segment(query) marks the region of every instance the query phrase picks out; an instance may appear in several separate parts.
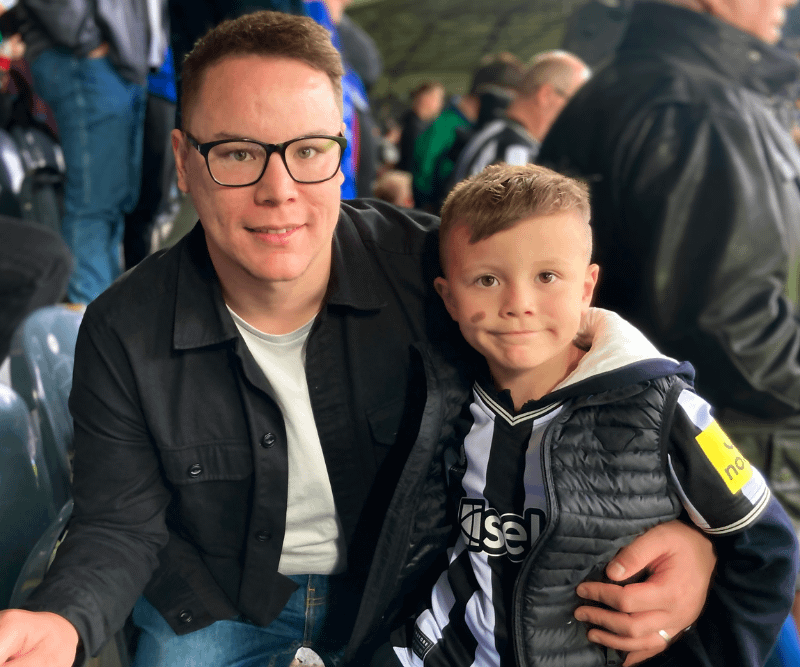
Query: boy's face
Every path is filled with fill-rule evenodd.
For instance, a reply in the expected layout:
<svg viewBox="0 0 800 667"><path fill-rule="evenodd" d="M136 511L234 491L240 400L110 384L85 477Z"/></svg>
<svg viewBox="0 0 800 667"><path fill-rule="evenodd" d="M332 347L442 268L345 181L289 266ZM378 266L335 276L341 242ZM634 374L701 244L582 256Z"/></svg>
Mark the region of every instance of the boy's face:
<svg viewBox="0 0 800 667"><path fill-rule="evenodd" d="M598 265L589 265L590 242L588 224L575 211L525 219L512 227L473 244L468 243L470 234L465 225L456 225L449 236L445 250L446 278L437 278L435 285L453 319L457 322L467 342L485 357L498 387L511 389L514 400L538 398L547 393L567 375L580 357L580 352L571 344L589 307L598 275Z"/></svg>

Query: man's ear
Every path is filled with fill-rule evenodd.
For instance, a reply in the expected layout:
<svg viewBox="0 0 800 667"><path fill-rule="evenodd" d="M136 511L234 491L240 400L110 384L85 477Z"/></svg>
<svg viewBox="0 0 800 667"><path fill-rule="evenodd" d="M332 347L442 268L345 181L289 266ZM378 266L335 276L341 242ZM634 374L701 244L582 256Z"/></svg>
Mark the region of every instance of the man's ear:
<svg viewBox="0 0 800 667"><path fill-rule="evenodd" d="M188 182L186 175L186 166L188 155L188 144L182 131L178 129L173 129L171 133L172 148L174 154L176 167L178 188L185 193L189 193Z"/></svg>
<svg viewBox="0 0 800 667"><path fill-rule="evenodd" d="M556 90L552 83L548 82L543 82L535 92L535 96L539 107L542 109L548 109L555 105L560 99Z"/></svg>
<svg viewBox="0 0 800 667"><path fill-rule="evenodd" d="M456 320L455 312L455 306L453 302L451 290L450 290L448 281L442 277L436 277L434 281L434 286L437 292L441 297L448 312L453 319Z"/></svg>

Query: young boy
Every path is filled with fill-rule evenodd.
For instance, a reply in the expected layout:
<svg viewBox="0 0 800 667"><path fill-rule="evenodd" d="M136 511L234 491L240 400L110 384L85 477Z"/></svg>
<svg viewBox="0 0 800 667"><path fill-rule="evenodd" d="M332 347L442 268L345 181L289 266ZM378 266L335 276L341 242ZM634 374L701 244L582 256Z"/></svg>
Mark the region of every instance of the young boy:
<svg viewBox="0 0 800 667"><path fill-rule="evenodd" d="M448 487L457 525L445 569L412 621L392 634L393 655L383 650L375 662L416 667L475 665L589 667L623 663L625 657L588 641L587 626L573 615L581 603L574 590L581 581L601 578L605 566L622 546L650 527L678 517L682 510L719 545L718 575L735 589L733 598L747 608L755 628L740 633L741 646L716 649L726 662L684 662L680 664L761 665L789 609L796 566L796 546L791 527L758 471L743 458L710 415L710 406L691 390L692 367L661 355L638 330L611 312L590 308L599 268L590 262L592 247L588 193L584 185L542 167L498 165L460 183L444 203L440 236L443 277L436 278L436 288L468 344L485 358L485 369L477 368L468 427L461 442L445 451ZM663 649L674 639L662 629ZM746 534L758 522L761 537Z"/></svg>

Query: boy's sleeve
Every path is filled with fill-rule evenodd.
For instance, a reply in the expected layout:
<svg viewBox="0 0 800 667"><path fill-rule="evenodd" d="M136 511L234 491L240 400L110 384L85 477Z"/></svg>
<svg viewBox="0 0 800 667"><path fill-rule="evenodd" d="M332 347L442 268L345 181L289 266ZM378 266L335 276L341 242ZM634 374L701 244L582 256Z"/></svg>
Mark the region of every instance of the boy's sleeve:
<svg viewBox="0 0 800 667"><path fill-rule="evenodd" d="M736 533L751 525L768 505L771 494L761 473L745 459L711 415L711 405L690 390L685 388L679 396L672 421L668 454L669 473L684 506L694 523L709 535L722 535Z"/></svg>
<svg viewBox="0 0 800 667"><path fill-rule="evenodd" d="M687 388L678 397L669 436L668 468L690 518L712 538L718 561L703 613L692 628L662 654L652 659L655 667L719 666L760 667L766 661L793 603L798 566L798 542L787 514L770 492L760 472L745 460L711 415L710 405Z"/></svg>

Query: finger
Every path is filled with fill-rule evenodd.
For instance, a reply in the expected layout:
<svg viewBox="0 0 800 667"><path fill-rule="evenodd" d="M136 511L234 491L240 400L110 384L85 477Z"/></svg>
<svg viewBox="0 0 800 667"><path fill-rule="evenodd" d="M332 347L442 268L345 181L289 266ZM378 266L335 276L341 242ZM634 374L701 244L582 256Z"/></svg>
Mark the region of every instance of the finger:
<svg viewBox="0 0 800 667"><path fill-rule="evenodd" d="M8 612L0 612L0 664L2 664L13 656L21 651L22 645L21 646L22 639L18 631L8 627L8 623L3 623L4 616L8 617Z"/></svg>
<svg viewBox="0 0 800 667"><path fill-rule="evenodd" d="M624 587L613 584L597 582L583 582L575 589L579 597L601 603L618 611L626 613L631 613L662 610L664 606L662 598L663 590L649 581L639 584L630 584Z"/></svg>
<svg viewBox="0 0 800 667"><path fill-rule="evenodd" d="M606 573L609 578L615 581L620 581L626 579L647 568L653 569L656 564L671 554L671 540L665 540L665 536L674 534L679 531L683 532L685 526L678 521L672 521L655 527L638 537L630 544L622 548L607 566Z"/></svg>
<svg viewBox="0 0 800 667"><path fill-rule="evenodd" d="M669 616L662 612L648 612L637 614L628 614L592 606L578 607L574 613L575 618L588 624L598 626L603 629L618 636L636 638L657 633L659 629L668 629Z"/></svg>
<svg viewBox="0 0 800 667"><path fill-rule="evenodd" d="M35 651L33 651L19 657L12 657L7 663L9 667L41 667L47 662L43 662L41 655L37 655Z"/></svg>
<svg viewBox="0 0 800 667"><path fill-rule="evenodd" d="M667 645L664 640L657 632L653 632L641 637L626 637L615 634L599 628L593 628L587 633L587 637L591 642L621 651L630 652L653 651L653 654L663 651Z"/></svg>

